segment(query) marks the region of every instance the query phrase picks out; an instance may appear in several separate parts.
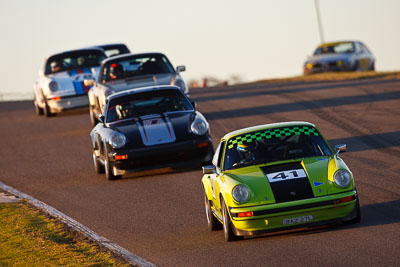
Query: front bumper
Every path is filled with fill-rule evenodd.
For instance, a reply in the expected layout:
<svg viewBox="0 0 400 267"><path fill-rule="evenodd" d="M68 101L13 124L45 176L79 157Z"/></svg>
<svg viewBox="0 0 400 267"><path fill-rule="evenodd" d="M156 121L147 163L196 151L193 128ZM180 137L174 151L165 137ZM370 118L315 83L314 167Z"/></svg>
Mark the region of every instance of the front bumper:
<svg viewBox="0 0 400 267"><path fill-rule="evenodd" d="M356 190L352 190L344 193L315 198L310 201L310 199L283 203L249 207L237 208L229 208L234 231L236 235L243 236L250 236L270 232L301 227L309 227L351 220L357 216L357 201L358 198ZM237 217L238 212L253 212L253 216L241 218Z"/></svg>
<svg viewBox="0 0 400 267"><path fill-rule="evenodd" d="M345 63L339 64L335 61L334 62L316 63L312 64L311 63L312 67L307 66L304 66L304 74L318 73L327 72L352 71L352 67L349 63L343 64Z"/></svg>
<svg viewBox="0 0 400 267"><path fill-rule="evenodd" d="M89 106L89 100L87 95L72 95L74 96L69 96L55 97L47 99L47 103L52 113L56 113L61 112L67 110L78 108L87 107Z"/></svg>
<svg viewBox="0 0 400 267"><path fill-rule="evenodd" d="M118 152L109 152L109 157L114 175L122 175L134 172L147 171L147 170L167 168L177 169L186 168L193 166L197 166L199 167L210 163L214 152L211 137L207 135L206 137L193 139L191 140L142 148L132 149L118 150ZM126 159L122 160L115 160L118 155L126 155Z"/></svg>

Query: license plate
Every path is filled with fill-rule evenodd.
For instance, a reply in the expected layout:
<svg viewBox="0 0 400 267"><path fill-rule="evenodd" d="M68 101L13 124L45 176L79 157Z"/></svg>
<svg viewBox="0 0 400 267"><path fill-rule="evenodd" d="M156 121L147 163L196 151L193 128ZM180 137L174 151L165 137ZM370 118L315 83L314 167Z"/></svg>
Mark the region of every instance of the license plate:
<svg viewBox="0 0 400 267"><path fill-rule="evenodd" d="M288 225L300 223L312 221L313 220L313 216L311 215L307 215L305 216L297 217L293 218L283 219L283 225Z"/></svg>

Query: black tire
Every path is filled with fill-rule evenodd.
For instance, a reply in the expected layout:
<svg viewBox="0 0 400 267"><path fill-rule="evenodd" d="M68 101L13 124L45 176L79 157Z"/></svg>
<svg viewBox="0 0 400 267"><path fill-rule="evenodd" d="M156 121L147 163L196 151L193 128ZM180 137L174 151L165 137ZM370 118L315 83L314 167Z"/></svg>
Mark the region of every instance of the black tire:
<svg viewBox="0 0 400 267"><path fill-rule="evenodd" d="M104 150L104 165L106 178L109 180L114 180L119 179L123 176L119 175L114 175L112 171L111 165L108 157L108 153L105 147Z"/></svg>
<svg viewBox="0 0 400 267"><path fill-rule="evenodd" d="M101 174L105 172L105 169L103 165L101 165L99 161L97 156L95 155L95 151L93 148L92 155L93 159L94 167L96 173Z"/></svg>
<svg viewBox="0 0 400 267"><path fill-rule="evenodd" d="M34 101L35 111L36 115L41 116L44 114L44 110L38 106L36 98Z"/></svg>
<svg viewBox="0 0 400 267"><path fill-rule="evenodd" d="M206 214L208 229L211 231L221 230L222 229L222 225L214 215L211 209L210 201L209 201L205 192L204 193L204 197Z"/></svg>
<svg viewBox="0 0 400 267"><path fill-rule="evenodd" d="M93 109L93 108L90 104L89 110L90 108L90 117L91 123L93 127L96 126L99 121L98 120L95 116Z"/></svg>
<svg viewBox="0 0 400 267"><path fill-rule="evenodd" d="M224 237L227 242L243 239L243 237L235 235L232 229L231 221L229 216L227 208L223 199L221 199L221 207L222 211L223 223Z"/></svg>
<svg viewBox="0 0 400 267"><path fill-rule="evenodd" d="M361 71L360 67L360 63L357 61L355 64L353 71Z"/></svg>
<svg viewBox="0 0 400 267"><path fill-rule="evenodd" d="M45 107L43 109L43 113L45 117L50 117L54 116L54 113L51 112L46 100L45 96L44 95L42 91L42 96L45 103Z"/></svg>
<svg viewBox="0 0 400 267"><path fill-rule="evenodd" d="M212 161L214 154L214 149L212 149L214 148L210 149L210 151L207 156L204 157L201 162L201 166L212 165Z"/></svg>
<svg viewBox="0 0 400 267"><path fill-rule="evenodd" d="M375 64L373 61L372 63L369 70L374 71L375 71Z"/></svg>
<svg viewBox="0 0 400 267"><path fill-rule="evenodd" d="M46 102L44 109L43 107L44 115L44 116L48 118L49 117L53 117L54 115L50 110L49 106L48 106Z"/></svg>

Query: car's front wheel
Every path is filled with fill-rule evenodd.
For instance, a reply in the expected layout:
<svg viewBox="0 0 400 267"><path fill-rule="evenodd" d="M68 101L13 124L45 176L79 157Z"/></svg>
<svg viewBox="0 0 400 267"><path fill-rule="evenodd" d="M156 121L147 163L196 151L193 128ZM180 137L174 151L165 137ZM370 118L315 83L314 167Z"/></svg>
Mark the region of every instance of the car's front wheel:
<svg viewBox="0 0 400 267"><path fill-rule="evenodd" d="M215 150L211 149L207 156L204 157L201 162L201 166L212 165L212 159L214 155L214 151Z"/></svg>
<svg viewBox="0 0 400 267"><path fill-rule="evenodd" d="M43 109L39 107L35 96L34 104L35 110L36 115L40 116L44 114L44 113Z"/></svg>
<svg viewBox="0 0 400 267"><path fill-rule="evenodd" d="M95 172L101 174L99 173L104 173L105 171L105 170L104 166L99 163L98 157L97 157L94 149L93 148L92 154L94 166Z"/></svg>
<svg viewBox="0 0 400 267"><path fill-rule="evenodd" d="M375 71L375 64L376 63L372 62L370 67L369 70L374 71Z"/></svg>
<svg viewBox="0 0 400 267"><path fill-rule="evenodd" d="M44 109L43 108L43 112L45 117L50 117L54 116L54 113L51 112L49 107L46 102Z"/></svg>
<svg viewBox="0 0 400 267"><path fill-rule="evenodd" d="M43 109L43 113L45 117L51 117L55 115L55 114L51 112L50 107L49 107L45 97L42 91L42 95L45 103L44 103L45 105Z"/></svg>
<svg viewBox="0 0 400 267"><path fill-rule="evenodd" d="M108 153L105 147L104 149L104 165L106 178L109 180L114 180L119 179L123 176L119 175L114 175L113 172L111 165L111 164L108 157Z"/></svg>
<svg viewBox="0 0 400 267"><path fill-rule="evenodd" d="M207 197L206 193L204 191L204 196L205 206L206 216L208 225L208 229L211 231L220 230L222 225L221 224L218 220L213 214L211 208L210 202Z"/></svg>
<svg viewBox="0 0 400 267"><path fill-rule="evenodd" d="M224 237L227 242L238 240L244 238L241 236L236 236L233 231L230 218L228 213L226 205L223 199L220 201L222 202L221 205L223 221Z"/></svg>

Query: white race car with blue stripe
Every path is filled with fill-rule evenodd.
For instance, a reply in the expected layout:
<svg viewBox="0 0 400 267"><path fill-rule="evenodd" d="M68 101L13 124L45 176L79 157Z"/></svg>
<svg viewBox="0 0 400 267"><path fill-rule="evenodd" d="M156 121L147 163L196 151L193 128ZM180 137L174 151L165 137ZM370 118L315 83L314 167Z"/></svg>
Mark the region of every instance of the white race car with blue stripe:
<svg viewBox="0 0 400 267"><path fill-rule="evenodd" d="M86 79L94 79L98 76L100 62L107 57L101 48L88 48L69 51L53 55L47 58L45 63L44 70L39 71L39 77L34 86L34 102L37 115L44 115L48 117L57 113L65 110L83 107L87 107L89 103L87 94L90 88L82 83Z"/></svg>

